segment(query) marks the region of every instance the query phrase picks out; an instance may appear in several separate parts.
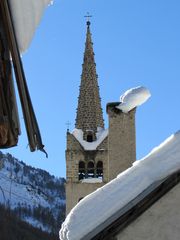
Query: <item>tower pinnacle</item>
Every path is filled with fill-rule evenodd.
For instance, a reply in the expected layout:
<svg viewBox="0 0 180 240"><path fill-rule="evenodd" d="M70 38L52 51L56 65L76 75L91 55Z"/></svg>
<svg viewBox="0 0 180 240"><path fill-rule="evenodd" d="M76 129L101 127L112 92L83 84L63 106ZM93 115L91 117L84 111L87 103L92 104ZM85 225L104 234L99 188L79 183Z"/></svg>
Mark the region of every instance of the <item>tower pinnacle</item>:
<svg viewBox="0 0 180 240"><path fill-rule="evenodd" d="M83 16L87 18L87 23L86 21L87 26L90 26L90 17L91 17L93 16L88 14L90 13L88 11L86 16Z"/></svg>
<svg viewBox="0 0 180 240"><path fill-rule="evenodd" d="M101 100L99 94L99 88L97 79L98 77L96 73L96 65L94 59L93 44L91 39L90 24L89 17L91 17L89 14L85 17L89 18L87 20L87 28L85 48L82 70L80 90L78 104L76 120L75 127L82 130L84 136L84 140L87 140L87 136L91 131L92 136L92 140L93 142L96 138L95 132L96 133L97 132L97 128L99 127L104 128L104 123L102 110L101 105Z"/></svg>

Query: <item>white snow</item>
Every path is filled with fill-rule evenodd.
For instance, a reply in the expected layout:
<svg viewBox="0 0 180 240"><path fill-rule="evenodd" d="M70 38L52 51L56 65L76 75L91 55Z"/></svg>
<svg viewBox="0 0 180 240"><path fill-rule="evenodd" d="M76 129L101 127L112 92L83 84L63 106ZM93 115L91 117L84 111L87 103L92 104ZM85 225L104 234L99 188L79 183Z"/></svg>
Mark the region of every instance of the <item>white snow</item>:
<svg viewBox="0 0 180 240"><path fill-rule="evenodd" d="M153 183L157 181L165 178L174 172L180 169L180 131L171 136L166 140L158 147L157 147L151 152L147 156L140 160L135 162L132 167L118 175L118 177L99 189L87 196L78 203L71 211L66 218L65 222L63 224L59 234L61 240L75 240L80 239L94 229L136 197L146 189Z"/></svg>
<svg viewBox="0 0 180 240"><path fill-rule="evenodd" d="M11 173L6 170L5 168L0 171L0 187L1 185L0 194L0 203L7 204L8 201L12 209L18 206L18 203L23 204L24 204L31 207L32 208L36 206L37 207L40 205L44 207L50 207L50 204L44 195L37 194L35 190L30 186L17 183L13 176L11 178L13 180L10 180L10 176Z"/></svg>
<svg viewBox="0 0 180 240"><path fill-rule="evenodd" d="M81 182L84 183L102 183L102 178L85 178L87 179L82 179Z"/></svg>
<svg viewBox="0 0 180 240"><path fill-rule="evenodd" d="M120 101L121 103L116 107L121 110L125 113L129 112L129 111L138 106L142 104L147 101L150 96L151 96L150 92L147 88L141 86L127 90L124 94L120 96Z"/></svg>
<svg viewBox="0 0 180 240"><path fill-rule="evenodd" d="M10 7L12 14L13 22L15 29L16 36L20 52L22 53L23 52L28 48L31 41L33 37L35 31L40 22L41 19L44 11L47 6L52 3L52 0L9 0Z"/></svg>
<svg viewBox="0 0 180 240"><path fill-rule="evenodd" d="M43 231L51 233L51 231L48 227L43 225L42 222L39 221L31 217L24 217L23 220L27 222L31 225L35 227L36 228L38 228L42 230Z"/></svg>
<svg viewBox="0 0 180 240"><path fill-rule="evenodd" d="M98 130L96 134L97 140L92 142L88 142L83 139L83 131L80 129L74 129L72 132L72 133L77 140L78 140L82 147L86 150L96 150L97 148L107 136L108 134L108 129L104 130L105 129L98 128Z"/></svg>
<svg viewBox="0 0 180 240"><path fill-rule="evenodd" d="M18 163L18 167L19 165L20 169L18 173L15 173L15 169L16 165L11 164L6 158L0 160L0 163L3 163L2 168L1 170L0 168L0 203L7 205L9 203L10 207L13 209L19 206L17 205L19 204L28 206L32 208L40 206L51 209L53 207L57 204L58 205L64 204L64 200L59 198L58 196L54 197L54 201L52 205L52 203L47 196L46 193L41 191L39 192L35 185L36 184L32 185L32 181L29 176L25 176L23 172L23 164L19 162ZM34 170L34 173L33 173L36 178L40 178L39 174L37 177L38 171ZM18 180L22 179L23 177L23 183L18 181Z"/></svg>

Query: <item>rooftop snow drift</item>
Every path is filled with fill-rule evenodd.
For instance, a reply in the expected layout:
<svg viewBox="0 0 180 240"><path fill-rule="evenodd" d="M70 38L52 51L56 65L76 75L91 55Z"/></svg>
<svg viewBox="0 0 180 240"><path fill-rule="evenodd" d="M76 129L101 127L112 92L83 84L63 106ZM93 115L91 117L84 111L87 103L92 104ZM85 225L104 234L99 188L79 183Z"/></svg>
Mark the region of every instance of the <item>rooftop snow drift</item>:
<svg viewBox="0 0 180 240"><path fill-rule="evenodd" d="M138 87L134 88L127 90L124 94L120 96L120 101L121 103L116 107L121 110L125 113L129 112L129 111L138 106L142 104L148 100L148 99L151 95L148 89L144 87Z"/></svg>
<svg viewBox="0 0 180 240"><path fill-rule="evenodd" d="M85 236L102 223L109 218L115 213L126 205L135 198L152 184L156 182L165 178L176 171L180 169L180 131L171 136L166 140L159 146L155 148L152 152L142 159L134 163L132 167L118 175L118 177L84 198L73 208L67 217L61 228L60 233L60 240L75 240L80 239Z"/></svg>

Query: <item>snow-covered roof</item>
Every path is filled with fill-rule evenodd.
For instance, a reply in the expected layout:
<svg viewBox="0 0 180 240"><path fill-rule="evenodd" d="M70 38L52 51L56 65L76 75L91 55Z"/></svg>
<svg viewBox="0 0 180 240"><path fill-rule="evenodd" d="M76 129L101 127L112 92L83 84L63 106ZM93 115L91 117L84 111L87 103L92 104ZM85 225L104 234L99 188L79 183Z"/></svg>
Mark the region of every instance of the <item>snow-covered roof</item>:
<svg viewBox="0 0 180 240"><path fill-rule="evenodd" d="M52 3L52 0L8 0L9 2L13 20L13 22L15 29L16 36L20 52L23 52L28 48L33 36L36 29L39 24L44 11L47 6L48 5Z"/></svg>
<svg viewBox="0 0 180 240"><path fill-rule="evenodd" d="M166 140L159 146L155 148L146 156L142 159L134 163L132 167L123 172L117 176L117 178L113 180L104 186L98 189L94 192L87 196L76 205L71 211L66 218L65 222L64 222L60 231L60 240L80 240L98 226L102 224L105 220L109 218L119 210L121 209L134 199L146 189L154 183L163 179L180 169L180 131L171 136Z"/></svg>
<svg viewBox="0 0 180 240"><path fill-rule="evenodd" d="M101 128L98 128L98 130L96 134L97 140L92 142L88 142L83 139L83 131L80 129L75 129L71 132L85 150L96 150L97 148L103 141L107 136L108 134L108 129L105 130Z"/></svg>
<svg viewBox="0 0 180 240"><path fill-rule="evenodd" d="M140 86L139 87L128 89L124 94L120 96L120 101L121 103L116 107L126 113L133 109L134 108L141 105L142 104L147 101L150 96L151 96L150 92L147 88Z"/></svg>

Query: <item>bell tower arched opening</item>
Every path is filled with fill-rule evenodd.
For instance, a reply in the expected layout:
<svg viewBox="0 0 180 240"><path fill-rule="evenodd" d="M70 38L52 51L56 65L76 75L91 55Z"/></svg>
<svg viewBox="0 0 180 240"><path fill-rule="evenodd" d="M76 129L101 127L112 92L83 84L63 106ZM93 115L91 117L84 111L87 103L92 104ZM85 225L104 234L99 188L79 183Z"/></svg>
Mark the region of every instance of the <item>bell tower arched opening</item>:
<svg viewBox="0 0 180 240"><path fill-rule="evenodd" d="M78 172L79 176L79 180L81 180L85 178L86 172L85 166L85 162L81 161L79 163L79 174Z"/></svg>
<svg viewBox="0 0 180 240"><path fill-rule="evenodd" d="M98 161L96 167L96 174L97 178L103 178L103 162L102 161Z"/></svg>

